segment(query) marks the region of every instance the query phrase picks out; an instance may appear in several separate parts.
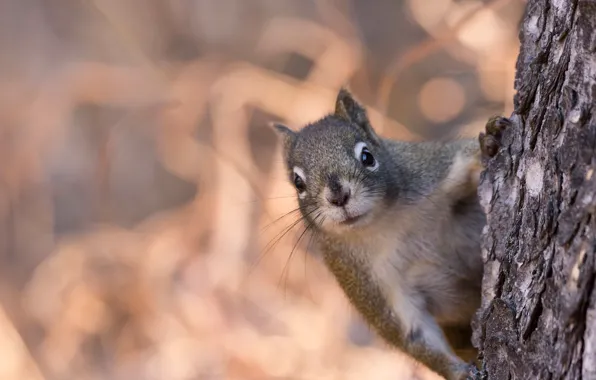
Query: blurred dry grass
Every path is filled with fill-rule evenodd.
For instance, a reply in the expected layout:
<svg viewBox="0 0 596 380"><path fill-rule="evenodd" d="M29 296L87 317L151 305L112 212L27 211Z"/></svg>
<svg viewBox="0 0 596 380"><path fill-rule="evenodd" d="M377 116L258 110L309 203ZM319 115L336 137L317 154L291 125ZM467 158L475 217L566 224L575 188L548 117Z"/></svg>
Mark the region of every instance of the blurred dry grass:
<svg viewBox="0 0 596 380"><path fill-rule="evenodd" d="M276 142L266 122L280 119L295 127L318 118L330 110L336 91L346 82L369 107L373 122L384 135L402 139L431 138L451 133L476 134L489 114L510 112L514 62L517 52L517 23L524 5L521 0L469 0L397 1L183 0L6 0L0 9L0 379L181 379L392 379L433 378L432 374L386 348L363 326L319 261L308 237L294 247L302 228L298 226L279 239L296 214L274 221L295 207L291 190L285 182Z"/></svg>

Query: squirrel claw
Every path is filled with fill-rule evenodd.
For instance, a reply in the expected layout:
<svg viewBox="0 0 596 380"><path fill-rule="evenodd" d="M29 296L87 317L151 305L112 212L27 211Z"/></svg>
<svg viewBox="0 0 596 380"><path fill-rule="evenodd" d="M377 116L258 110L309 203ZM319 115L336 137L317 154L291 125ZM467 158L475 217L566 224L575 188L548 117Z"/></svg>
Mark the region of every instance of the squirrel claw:
<svg viewBox="0 0 596 380"><path fill-rule="evenodd" d="M479 134L479 140L481 153L484 160L489 159L495 156L499 151L501 144L502 132L510 126L512 125L512 121L507 118L499 116L494 116L489 119L485 127L485 133L483 132Z"/></svg>
<svg viewBox="0 0 596 380"><path fill-rule="evenodd" d="M474 363L465 363L467 364L462 364L456 373L458 373L452 378L455 380L481 380L481 372L479 371Z"/></svg>
<svg viewBox="0 0 596 380"><path fill-rule="evenodd" d="M481 371L479 371L474 362L470 362L467 366L467 374L465 378L465 380L481 380L483 379L483 375Z"/></svg>
<svg viewBox="0 0 596 380"><path fill-rule="evenodd" d="M476 365L473 361L467 362L460 361L452 367L452 372L445 378L448 380L482 380L482 373L478 369Z"/></svg>

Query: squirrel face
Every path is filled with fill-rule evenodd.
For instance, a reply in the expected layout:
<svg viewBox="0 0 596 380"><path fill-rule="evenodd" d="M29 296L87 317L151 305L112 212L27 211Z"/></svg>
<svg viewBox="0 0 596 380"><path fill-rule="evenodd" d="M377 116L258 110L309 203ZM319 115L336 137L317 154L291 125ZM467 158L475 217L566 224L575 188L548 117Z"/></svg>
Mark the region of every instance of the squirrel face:
<svg viewBox="0 0 596 380"><path fill-rule="evenodd" d="M383 210L390 195L387 191L390 178L388 168L392 165L390 158L380 140L371 127L363 107L356 103L347 91L341 90L336 100L336 112L308 125L297 133L282 125L275 126L283 139L283 150L290 181L295 188L301 212L309 225L329 231L338 231L366 226Z"/></svg>

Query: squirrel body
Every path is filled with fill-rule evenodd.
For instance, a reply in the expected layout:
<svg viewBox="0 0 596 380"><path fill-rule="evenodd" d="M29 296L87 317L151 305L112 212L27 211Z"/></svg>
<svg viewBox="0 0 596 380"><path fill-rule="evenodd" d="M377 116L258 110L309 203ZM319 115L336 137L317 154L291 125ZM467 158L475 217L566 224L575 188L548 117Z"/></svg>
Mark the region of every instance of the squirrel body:
<svg viewBox="0 0 596 380"><path fill-rule="evenodd" d="M363 107L343 88L337 96L335 112L295 132L280 124L275 126L283 141L283 152L290 180L296 188L301 213L307 227L313 230L325 263L355 308L386 342L401 350L449 380L466 379L471 366L456 355L446 336L449 329L469 329L471 319L480 302L483 263L481 257L480 236L486 220L477 198L477 186L481 169L480 160L480 145L477 139L463 139L444 143L434 142L404 142L385 139L375 134Z"/></svg>

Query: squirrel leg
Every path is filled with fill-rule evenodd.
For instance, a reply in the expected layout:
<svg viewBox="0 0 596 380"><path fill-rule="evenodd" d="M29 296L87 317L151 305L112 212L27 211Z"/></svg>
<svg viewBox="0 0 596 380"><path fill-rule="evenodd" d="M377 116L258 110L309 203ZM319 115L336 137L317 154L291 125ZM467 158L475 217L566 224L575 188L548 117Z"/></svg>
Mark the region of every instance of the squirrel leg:
<svg viewBox="0 0 596 380"><path fill-rule="evenodd" d="M406 340L403 349L414 358L448 380L466 380L473 372L476 366L466 363L455 354L450 347L445 336L440 327L429 313L423 310L418 310L417 317L406 336Z"/></svg>
<svg viewBox="0 0 596 380"><path fill-rule="evenodd" d="M435 193L434 196L442 200L445 198L454 202L467 196L477 192L480 174L483 169L481 162L480 151L472 155L466 155L462 152L458 152L455 157L447 175L438 189ZM450 206L452 202L437 202L437 204L444 204Z"/></svg>
<svg viewBox="0 0 596 380"><path fill-rule="evenodd" d="M457 153L449 170L447 177L444 179L438 195L446 195L449 199L456 200L464 197L477 191L480 175L487 160L495 156L498 152L501 146L502 132L512 125L512 121L504 117L496 116L489 119L485 127L485 132L480 133L478 139L480 149L475 153L471 155L460 152Z"/></svg>
<svg viewBox="0 0 596 380"><path fill-rule="evenodd" d="M451 325L441 326L447 340L457 356L470 363L476 361L478 352L471 342L472 330L470 324L465 324L463 325Z"/></svg>

